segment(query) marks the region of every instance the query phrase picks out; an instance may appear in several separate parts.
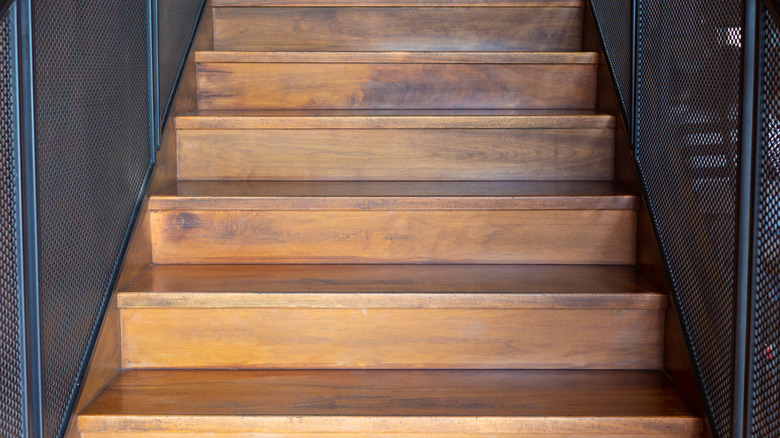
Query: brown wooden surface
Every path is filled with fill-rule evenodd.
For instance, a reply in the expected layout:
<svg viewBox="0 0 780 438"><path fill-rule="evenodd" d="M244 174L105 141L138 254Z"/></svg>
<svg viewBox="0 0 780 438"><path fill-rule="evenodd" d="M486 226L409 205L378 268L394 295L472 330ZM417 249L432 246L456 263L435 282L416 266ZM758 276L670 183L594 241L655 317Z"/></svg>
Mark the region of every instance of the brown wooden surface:
<svg viewBox="0 0 780 438"><path fill-rule="evenodd" d="M177 430L181 433L229 432L234 433L301 433L305 436L318 436L322 433L384 433L457 434L461 436L493 436L498 433L529 437L545 434L597 434L627 436L650 434L691 437L700 432L701 423L681 402L674 389L661 373L641 371L261 371L132 371L124 373L79 419L81 432L118 431L154 433Z"/></svg>
<svg viewBox="0 0 780 438"><path fill-rule="evenodd" d="M200 51L195 53L196 63L254 63L263 64L267 63L362 64L448 64L523 65L590 65L595 67L599 59L597 53L591 52L493 52L471 51L454 52L450 51L424 52L400 51L349 52L337 51L319 52L293 51L246 52Z"/></svg>
<svg viewBox="0 0 780 438"><path fill-rule="evenodd" d="M353 129L245 130L180 130L178 134L178 177L184 180L593 180L601 181L613 179L613 129L396 129L362 130Z"/></svg>
<svg viewBox="0 0 780 438"><path fill-rule="evenodd" d="M153 262L162 264L189 263L403 263L598 264L629 264L635 262L635 214L633 210L478 210L342 211L156 211L152 213L153 247Z"/></svg>
<svg viewBox="0 0 780 438"><path fill-rule="evenodd" d="M595 64L540 64L539 56L547 58L555 54L490 54L486 53L460 54L423 53L385 54L318 54L320 62L313 62L314 54L302 53L285 53L275 58L263 53L199 52L198 77L198 99L200 109L300 109L313 108L354 109L495 108L572 108L587 109L595 106ZM514 63L523 60L534 63L522 64Z"/></svg>
<svg viewBox="0 0 780 438"><path fill-rule="evenodd" d="M581 51L582 8L543 7L477 8L351 7L321 8L279 7L269 8L215 8L214 33L215 50L223 51L441 51Z"/></svg>
<svg viewBox="0 0 780 438"><path fill-rule="evenodd" d="M606 308L657 309L665 307L665 295L655 291L647 279L632 266L509 265L153 265L119 291L120 308L167 307L181 308L296 307L325 308L486 308Z"/></svg>
<svg viewBox="0 0 780 438"><path fill-rule="evenodd" d="M425 210L458 209L465 210L498 209L531 210L632 209L636 207L636 197L625 193L613 184L604 182L512 181L356 181L178 181L151 196L149 208L153 211L162 210L409 210Z"/></svg>
<svg viewBox="0 0 780 438"><path fill-rule="evenodd" d="M224 129L489 129L615 129L615 116L591 110L520 110L516 109L504 110L440 110L230 110L202 110L176 116L176 127L181 130Z"/></svg>
<svg viewBox="0 0 780 438"><path fill-rule="evenodd" d="M342 6L346 7L363 6L381 6L398 7L402 6L419 7L540 7L581 7L585 4L583 0L213 0L213 6L218 7L240 6L247 7L276 7L280 6L315 7Z"/></svg>
<svg viewBox="0 0 780 438"><path fill-rule="evenodd" d="M383 369L393 368L524 369L660 369L662 365L664 309L409 309L375 308L341 309L309 308L131 308L122 310L122 359L124 368L360 368Z"/></svg>

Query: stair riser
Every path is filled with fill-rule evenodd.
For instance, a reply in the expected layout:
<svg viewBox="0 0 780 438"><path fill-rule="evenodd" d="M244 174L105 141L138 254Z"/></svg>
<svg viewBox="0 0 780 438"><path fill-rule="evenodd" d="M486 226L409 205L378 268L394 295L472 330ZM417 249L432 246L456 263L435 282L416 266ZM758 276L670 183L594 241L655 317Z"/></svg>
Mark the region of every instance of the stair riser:
<svg viewBox="0 0 780 438"><path fill-rule="evenodd" d="M163 264L210 263L504 263L557 264L632 264L635 260L635 212L631 210L514 210L384 211L176 211L164 210L151 213L153 262Z"/></svg>
<svg viewBox="0 0 780 438"><path fill-rule="evenodd" d="M280 309L174 309L122 309L123 360L125 367L156 368L440 368L547 369L562 368L630 369L656 369L661 367L664 313L660 309Z"/></svg>
<svg viewBox="0 0 780 438"><path fill-rule="evenodd" d="M481 109L591 109L595 107L595 94L596 64L518 64L372 63L234 62L199 62L197 66L198 104L200 109Z"/></svg>
<svg viewBox="0 0 780 438"><path fill-rule="evenodd" d="M214 50L227 51L496 51L581 51L582 8L547 7L525 8L398 8L394 7L324 8L246 8L214 8Z"/></svg>
<svg viewBox="0 0 780 438"><path fill-rule="evenodd" d="M614 159L613 148L614 130L608 129L376 129L225 130L178 130L178 178L184 180L504 180L585 180L604 181L613 179Z"/></svg>

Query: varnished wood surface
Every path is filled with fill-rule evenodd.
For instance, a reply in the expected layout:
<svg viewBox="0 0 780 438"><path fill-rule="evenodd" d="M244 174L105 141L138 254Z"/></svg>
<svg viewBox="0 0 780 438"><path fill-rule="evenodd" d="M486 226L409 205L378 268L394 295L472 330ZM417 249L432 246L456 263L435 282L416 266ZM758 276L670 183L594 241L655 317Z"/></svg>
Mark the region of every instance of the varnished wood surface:
<svg viewBox="0 0 780 438"><path fill-rule="evenodd" d="M196 111L176 117L176 128L182 130L243 129L437 129L615 129L615 116L591 110L498 110L482 109L480 110L252 110L244 111L240 110Z"/></svg>
<svg viewBox="0 0 780 438"><path fill-rule="evenodd" d="M260 63L296 63L382 64L476 64L499 65L503 64L532 65L597 65L599 57L597 53L591 52L499 52L465 51L461 52L445 51L422 52L404 51L357 51L353 52L335 51L326 52L286 51L248 52L242 51L200 51L195 53L196 63Z"/></svg>
<svg viewBox="0 0 780 438"><path fill-rule="evenodd" d="M612 183L592 182L468 181L366 181L355 182L335 181L244 181L179 181L152 195L150 206L151 211L166 210L362 210L478 210L489 209L508 210L579 210L583 209L618 210L635 208L636 197L625 194Z"/></svg>
<svg viewBox="0 0 780 438"><path fill-rule="evenodd" d="M583 0L215 0L212 4L216 7L240 6L247 7L277 7L282 6L305 7L328 7L333 6L340 7L373 6L399 7L403 6L412 7L542 7L581 7L585 4Z"/></svg>
<svg viewBox="0 0 780 438"><path fill-rule="evenodd" d="M182 308L297 307L322 308L577 308L611 308L656 309L665 307L665 295L655 291L649 281L632 266L507 265L153 265L119 291L119 306L123 308L166 307Z"/></svg>
<svg viewBox="0 0 780 438"><path fill-rule="evenodd" d="M233 264L256 263L451 263L548 264L630 264L635 262L635 214L633 210L451 210L363 211L191 210L181 211L166 210L152 212L153 262L162 264L191 263L224 263Z"/></svg>
<svg viewBox="0 0 780 438"><path fill-rule="evenodd" d="M500 51L581 51L582 8L536 7L433 8L429 7L282 7L268 8L222 7L215 9L214 32L215 50L221 51Z"/></svg>
<svg viewBox="0 0 780 438"><path fill-rule="evenodd" d="M78 419L81 432L117 431L155 433L177 430L181 433L300 433L319 436L323 433L384 433L457 434L461 436L492 436L497 433L527 437L545 434L612 434L625 437L643 434L690 437L701 431L701 422L686 408L662 373L642 371L320 371L131 371L123 373Z"/></svg>
<svg viewBox="0 0 780 438"><path fill-rule="evenodd" d="M567 54L451 53L313 53L292 53L272 54L262 53L200 52L198 68L198 100L200 109L421 109L448 108L452 109L507 108L589 109L595 106L595 81L596 63L585 53L587 63L565 64L542 64L539 57L565 57Z"/></svg>
<svg viewBox="0 0 780 438"><path fill-rule="evenodd" d="M184 180L495 180L610 180L613 176L613 129L344 129L178 130L178 177Z"/></svg>
<svg viewBox="0 0 780 438"><path fill-rule="evenodd" d="M259 368L476 369L661 369L663 356L663 309L431 309L355 308L130 308L121 310L123 368Z"/></svg>

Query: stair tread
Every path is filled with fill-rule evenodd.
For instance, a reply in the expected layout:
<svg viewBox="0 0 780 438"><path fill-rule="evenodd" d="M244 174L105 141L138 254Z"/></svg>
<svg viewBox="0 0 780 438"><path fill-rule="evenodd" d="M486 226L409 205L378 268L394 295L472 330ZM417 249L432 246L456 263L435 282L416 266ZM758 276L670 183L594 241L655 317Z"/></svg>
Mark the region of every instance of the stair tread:
<svg viewBox="0 0 780 438"><path fill-rule="evenodd" d="M546 433L639 433L692 434L700 432L701 422L687 407L663 373L652 371L615 371L399 370L354 371L348 370L135 370L122 372L78 417L79 431L158 431L199 432L226 430L233 432L324 432L513 433L525 432Z"/></svg>
<svg viewBox="0 0 780 438"><path fill-rule="evenodd" d="M219 210L226 209L295 209L357 209L361 210L416 209L636 209L637 197L623 191L612 182L526 181L178 181L164 188L150 197L150 210L181 209Z"/></svg>
<svg viewBox="0 0 780 438"><path fill-rule="evenodd" d="M599 58L597 52L445 52L441 51L421 52L403 52L399 51L375 52L305 52L301 51L245 52L210 51L196 51L195 62L200 63L333 63L410 64L445 63L468 64L597 64Z"/></svg>
<svg viewBox="0 0 780 438"><path fill-rule="evenodd" d="M120 290L117 300L120 308L174 307L178 308L295 307L318 308L600 308L665 308L666 297L642 274L633 266L503 265L193 265L152 265Z"/></svg>
<svg viewBox="0 0 780 438"><path fill-rule="evenodd" d="M310 129L317 128L340 129L466 129L470 128L517 129L542 129L615 128L615 117L595 110L243 110L200 110L176 116L176 129Z"/></svg>
<svg viewBox="0 0 780 438"><path fill-rule="evenodd" d="M242 6L253 7L298 6L391 6L400 7L404 6L419 7L446 7L450 6L465 7L580 7L584 5L584 0L213 0L212 6L217 7Z"/></svg>

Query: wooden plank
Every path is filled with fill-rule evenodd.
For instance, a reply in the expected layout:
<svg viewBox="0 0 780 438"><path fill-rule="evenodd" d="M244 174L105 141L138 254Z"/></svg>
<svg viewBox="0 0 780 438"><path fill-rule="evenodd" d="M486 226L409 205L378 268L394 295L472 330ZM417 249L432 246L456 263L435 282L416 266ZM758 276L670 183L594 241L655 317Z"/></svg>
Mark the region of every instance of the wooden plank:
<svg viewBox="0 0 780 438"><path fill-rule="evenodd" d="M248 7L278 7L282 6L303 7L353 7L357 6L412 7L584 7L584 0L214 0L214 7L229 7L233 6Z"/></svg>
<svg viewBox="0 0 780 438"><path fill-rule="evenodd" d="M506 64L529 65L597 65L599 58L596 52L488 52L472 51L454 52L450 51L436 52L419 52L407 51L347 52L333 51L327 52L283 51L248 52L199 51L194 54L197 63L314 63L381 64L480 64L497 65Z"/></svg>
<svg viewBox="0 0 780 438"><path fill-rule="evenodd" d="M197 111L177 116L175 122L178 130L239 129L451 129L615 129L615 116L590 110L484 110L271 110Z"/></svg>
<svg viewBox="0 0 780 438"><path fill-rule="evenodd" d="M215 9L214 42L216 51L492 51L580 51L582 46L582 8L542 7L529 8L515 7L504 8L492 7L480 8L380 7L319 8L282 7L268 8L222 7Z"/></svg>
<svg viewBox="0 0 780 438"><path fill-rule="evenodd" d="M471 180L610 180L613 176L613 147L614 131L610 129L376 129L222 130L178 130L178 176L180 180Z"/></svg>
<svg viewBox="0 0 780 438"><path fill-rule="evenodd" d="M202 62L198 64L198 100L200 109L362 109L509 108L587 109L595 107L595 81L596 64L516 64L513 56L506 54L445 55L438 57L426 53L397 55L390 53L372 59L362 54L317 54L311 53L287 54L274 58L248 52L239 57L212 51L227 60L243 62ZM507 63L466 64L465 62L489 62L502 61ZM319 56L321 62L310 62ZM218 56L207 56L213 60Z"/></svg>
<svg viewBox="0 0 780 438"><path fill-rule="evenodd" d="M665 295L656 291L648 279L631 266L506 265L153 265L120 291L119 302L120 308L221 308L262 307L281 308L296 307L319 308L585 308L659 309L666 305Z"/></svg>
<svg viewBox="0 0 780 438"><path fill-rule="evenodd" d="M701 422L685 405L662 373L640 371L265 371L127 371L79 417L81 433L111 432L140 433L172 432L187 433L243 433L256 438L263 434L299 434L319 437L321 433L380 434L455 434L462 436L493 436L497 434L530 437L551 433L559 437L585 434L627 436L646 434L671 437L692 436L701 431Z"/></svg>
<svg viewBox="0 0 780 438"><path fill-rule="evenodd" d="M150 203L150 210L376 210L473 210L488 209L513 210L634 209L637 201L636 196L625 194L613 184L604 182L472 181L356 181L179 181L154 194Z"/></svg>
<svg viewBox="0 0 780 438"><path fill-rule="evenodd" d="M298 308L186 308L122 308L122 359L124 368L291 368L442 369L660 369L662 365L664 311L660 309L400 309L374 308L350 309Z"/></svg>
<svg viewBox="0 0 780 438"><path fill-rule="evenodd" d="M631 210L519 210L309 211L156 211L152 213L153 245L153 262L163 264L190 263L431 263L562 264L632 264L635 260L635 212Z"/></svg>

